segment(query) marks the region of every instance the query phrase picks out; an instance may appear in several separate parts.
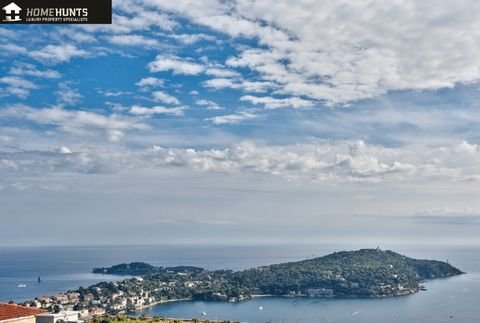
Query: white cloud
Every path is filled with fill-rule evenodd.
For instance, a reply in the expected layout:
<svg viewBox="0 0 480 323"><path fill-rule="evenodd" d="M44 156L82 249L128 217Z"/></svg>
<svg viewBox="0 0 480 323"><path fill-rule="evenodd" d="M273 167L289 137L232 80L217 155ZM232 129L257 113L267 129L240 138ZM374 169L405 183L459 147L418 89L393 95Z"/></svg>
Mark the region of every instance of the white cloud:
<svg viewBox="0 0 480 323"><path fill-rule="evenodd" d="M17 75L21 76L22 75L31 76L40 78L55 79L60 78L61 74L57 71L49 69L45 70L38 70L33 64L25 63L17 63L9 70L9 74Z"/></svg>
<svg viewBox="0 0 480 323"><path fill-rule="evenodd" d="M213 76L220 78L236 77L240 77L241 75L239 72L232 70L224 68L218 67L209 67L205 72L205 74Z"/></svg>
<svg viewBox="0 0 480 323"><path fill-rule="evenodd" d="M0 88L0 97L5 96L13 95L18 97L24 100L30 94L30 90L36 89L39 87L32 82L20 77L16 76L6 76L0 78L0 84L6 85L5 89Z"/></svg>
<svg viewBox="0 0 480 323"><path fill-rule="evenodd" d="M155 27L165 30L171 30L179 25L166 14L155 11L151 7L147 8L142 6L140 2L129 2L119 1L115 3L115 11L120 10L129 15L123 15L115 12L112 16L112 24L108 25L80 25L79 27L86 31L93 32L98 32L126 34L138 31L145 31Z"/></svg>
<svg viewBox="0 0 480 323"><path fill-rule="evenodd" d="M138 46L154 48L159 46L160 44L156 39L148 38L144 36L140 35L113 35L107 37L107 40L111 43L118 45L127 46Z"/></svg>
<svg viewBox="0 0 480 323"><path fill-rule="evenodd" d="M207 88L222 89L226 88L239 89L248 92L266 92L269 90L274 89L278 86L273 82L253 81L248 81L240 79L220 78L213 78L215 79L210 79L203 82L202 85Z"/></svg>
<svg viewBox="0 0 480 323"><path fill-rule="evenodd" d="M267 109L288 108L292 108L296 109L301 108L311 108L314 104L312 101L306 100L296 97L290 97L281 99L277 98L269 97L258 97L247 95L241 97L240 100L244 101L248 101L254 104L263 104L266 110Z"/></svg>
<svg viewBox="0 0 480 323"><path fill-rule="evenodd" d="M57 156L53 156L41 154L40 164L36 164L38 152L15 154L0 153L3 167L22 173L24 169L36 168L39 173L55 172L60 167L62 171L84 172L93 170L93 164L97 172L128 169L162 169L166 167L174 167L204 171L229 174L263 174L287 180L314 183L370 183L372 188L382 183L422 185L423 182L435 188L436 183L461 183L472 186L480 180L480 153L457 153L456 146L427 148L421 147L387 148L350 140L328 141L313 140L307 143L284 145L273 145L252 141L243 141L221 149L168 148L156 146L150 149L127 148L119 146L109 147L102 144L101 149L84 147L82 153L72 151L66 147L57 150L58 154L70 158L68 164L56 162ZM143 126L126 118L121 119L115 116L105 116L83 111L76 112L53 108L40 110L23 108L16 108L10 111L10 116L21 117L42 124L57 125L66 131L84 136L91 135L97 130L106 131L107 139L117 141L122 138L126 130L143 128ZM140 116L150 116L156 114L182 115L180 108L149 107L132 107L130 113ZM423 215L456 214L478 214L476 210L465 207L452 206L441 210L437 208L416 213Z"/></svg>
<svg viewBox="0 0 480 323"><path fill-rule="evenodd" d="M12 29L6 28L0 28L0 36L1 36L5 38L15 38L19 35Z"/></svg>
<svg viewBox="0 0 480 323"><path fill-rule="evenodd" d="M74 44L81 44L79 43L91 44L98 43L97 35L83 31L81 25L72 25L63 27L59 25L58 27L51 30L45 35L44 40L52 39L56 40L60 42L68 42L73 41Z"/></svg>
<svg viewBox="0 0 480 323"><path fill-rule="evenodd" d="M215 37L214 37L210 35L203 34L199 33L201 34L177 34L171 35L171 37L180 42L186 45L190 45L200 41L215 41Z"/></svg>
<svg viewBox="0 0 480 323"><path fill-rule="evenodd" d="M172 165L187 165L198 169L225 172L255 172L266 173L292 179L305 179L313 181L349 182L364 181L375 183L387 181L397 182L412 181L433 181L438 180L463 181L480 180L480 153L472 154L468 153L458 156L454 146L441 149L394 148L385 148L378 146L368 145L361 141L317 141L305 144L270 146L249 141L245 141L237 145L221 150L168 149L157 147L155 151L163 162ZM436 161L432 162L432 155L436 156Z"/></svg>
<svg viewBox="0 0 480 323"><path fill-rule="evenodd" d="M74 30L71 28L65 28L61 29L55 30L56 33L63 37L66 37L72 40L77 43L93 43L97 42L97 40L94 35L93 35L79 31Z"/></svg>
<svg viewBox="0 0 480 323"><path fill-rule="evenodd" d="M132 92L124 91L113 91L109 90L105 91L102 90L98 90L98 92L106 97L117 97L121 96L128 95L132 94Z"/></svg>
<svg viewBox="0 0 480 323"><path fill-rule="evenodd" d="M219 110L223 109L223 108L213 101L204 99L200 99L200 100L195 101L196 106L197 105L206 107L209 110Z"/></svg>
<svg viewBox="0 0 480 323"><path fill-rule="evenodd" d="M177 98L166 93L161 91L155 91L152 93L153 99L157 102L161 102L167 104L171 104L176 105L180 104L180 102Z"/></svg>
<svg viewBox="0 0 480 323"><path fill-rule="evenodd" d="M480 152L480 148L479 145L475 144L471 144L466 141L463 141L455 147L455 151L459 153L464 153L473 154L478 153Z"/></svg>
<svg viewBox="0 0 480 323"><path fill-rule="evenodd" d="M175 74L196 75L202 73L205 69L203 65L199 64L180 58L176 56L170 56L158 55L154 61L149 63L148 66L150 72L156 72L171 71Z"/></svg>
<svg viewBox="0 0 480 323"><path fill-rule="evenodd" d="M137 119L133 119L126 116L108 115L104 115L93 112L80 110L67 110L60 107L46 108L33 108L26 106L15 106L3 109L0 113L0 117L7 117L27 120L39 124L54 126L67 133L84 137L103 135L109 140L115 142L120 140L124 135L126 130L139 130L149 128L144 124L140 123Z"/></svg>
<svg viewBox="0 0 480 323"><path fill-rule="evenodd" d="M83 96L79 93L77 89L72 88L65 82L63 82L59 84L59 90L54 93L57 95L57 101L59 104L66 105L74 105L78 103L82 100Z"/></svg>
<svg viewBox="0 0 480 323"><path fill-rule="evenodd" d="M0 49L3 51L18 54L25 54L28 52L26 48L15 44L0 44Z"/></svg>
<svg viewBox="0 0 480 323"><path fill-rule="evenodd" d="M162 87L164 84L164 80L159 79L154 77L145 77L147 78L142 78L138 83L137 81L136 85L142 88L155 87Z"/></svg>
<svg viewBox="0 0 480 323"><path fill-rule="evenodd" d="M37 60L41 61L45 63L54 64L60 63L69 62L71 58L80 57L85 57L89 55L85 50L77 48L75 45L69 44L61 44L59 45L48 45L39 50L32 51L29 55L33 58Z"/></svg>
<svg viewBox="0 0 480 323"><path fill-rule="evenodd" d="M184 107L180 107L168 108L160 106L155 106L150 108L138 106L133 106L129 111L130 114L141 116L151 116L157 114L171 115L178 116L183 116L185 108Z"/></svg>
<svg viewBox="0 0 480 323"><path fill-rule="evenodd" d="M0 83L6 84L7 85L11 87L16 87L28 89L34 89L38 88L35 84L30 81L27 80L16 76L7 76L0 78Z"/></svg>
<svg viewBox="0 0 480 323"><path fill-rule="evenodd" d="M210 88L220 89L227 88L239 88L239 86L234 80L226 78L214 78L216 79L211 79L204 82L203 83L204 86Z"/></svg>
<svg viewBox="0 0 480 323"><path fill-rule="evenodd" d="M58 150L59 153L62 154L71 154L72 152L69 148L65 146L61 146Z"/></svg>
<svg viewBox="0 0 480 323"><path fill-rule="evenodd" d="M227 62L230 66L248 68L260 75L263 80L278 83L282 94L307 97L316 100L324 100L331 104L339 104L380 95L389 91L451 88L457 83L475 82L480 79L480 57L477 50L480 46L480 26L477 3L473 0L458 2L447 2L404 0L395 2L375 1L357 3L322 1L299 1L294 6L272 0L261 1L241 0L234 2L210 1L207 9L196 6L189 1L179 1L174 3L152 2L156 6L166 10L177 12L193 21L234 37L240 36L258 40L261 47L254 49L244 48L241 53Z"/></svg>
<svg viewBox="0 0 480 323"><path fill-rule="evenodd" d="M227 115L217 116L211 118L207 118L204 120L210 121L214 124L216 125L233 124L241 123L241 122L258 118L258 115L249 112L243 111L245 112L241 112L234 114Z"/></svg>

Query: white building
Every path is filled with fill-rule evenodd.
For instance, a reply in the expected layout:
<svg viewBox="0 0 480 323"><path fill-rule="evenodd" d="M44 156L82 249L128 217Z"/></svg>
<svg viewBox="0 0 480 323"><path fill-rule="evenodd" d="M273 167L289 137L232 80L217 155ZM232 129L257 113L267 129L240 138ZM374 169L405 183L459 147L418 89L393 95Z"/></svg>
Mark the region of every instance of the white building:
<svg viewBox="0 0 480 323"><path fill-rule="evenodd" d="M77 311L64 311L66 312L54 313L48 313L36 315L36 322L34 323L59 323L63 322L68 323L74 323L79 322L79 312Z"/></svg>

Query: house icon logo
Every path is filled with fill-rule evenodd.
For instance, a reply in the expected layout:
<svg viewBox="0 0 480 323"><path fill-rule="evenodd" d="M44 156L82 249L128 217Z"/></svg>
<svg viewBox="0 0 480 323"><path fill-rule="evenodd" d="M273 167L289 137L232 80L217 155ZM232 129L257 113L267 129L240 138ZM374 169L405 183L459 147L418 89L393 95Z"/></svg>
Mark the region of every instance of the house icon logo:
<svg viewBox="0 0 480 323"><path fill-rule="evenodd" d="M5 12L5 17L4 22L14 22L21 21L20 14L21 8L13 2L12 2L1 9Z"/></svg>

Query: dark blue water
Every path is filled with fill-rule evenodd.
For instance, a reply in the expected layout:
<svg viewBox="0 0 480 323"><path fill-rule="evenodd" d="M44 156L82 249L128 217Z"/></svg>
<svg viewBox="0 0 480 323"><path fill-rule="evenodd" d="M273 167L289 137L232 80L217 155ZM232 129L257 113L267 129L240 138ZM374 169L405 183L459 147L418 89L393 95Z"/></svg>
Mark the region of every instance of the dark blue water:
<svg viewBox="0 0 480 323"><path fill-rule="evenodd" d="M222 319L239 320L249 322L368 322L376 323L393 322L457 322L461 323L480 322L480 247L406 247L384 246L412 257L446 260L468 273L462 276L430 281L426 283L427 291L410 296L385 299L321 299L299 298L259 298L240 303L184 302L159 305L145 310L141 313L170 317ZM118 277L90 274L91 267L106 266L123 262L144 261L158 265L195 265L210 269L228 268L239 269L274 263L298 260L313 256L319 256L334 251L356 249L361 246L324 246L281 246L235 247L193 246L116 247L4 248L0 248L0 301L32 299L36 296L49 295L81 286L86 286L102 280L112 280ZM43 283L37 284L36 279L40 274ZM20 283L27 284L26 288L17 288Z"/></svg>

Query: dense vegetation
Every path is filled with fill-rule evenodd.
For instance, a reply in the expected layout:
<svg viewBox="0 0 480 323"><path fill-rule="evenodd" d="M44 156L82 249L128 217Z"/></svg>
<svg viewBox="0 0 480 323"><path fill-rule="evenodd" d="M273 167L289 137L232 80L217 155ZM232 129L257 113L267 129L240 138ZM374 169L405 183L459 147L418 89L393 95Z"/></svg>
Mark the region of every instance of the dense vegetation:
<svg viewBox="0 0 480 323"><path fill-rule="evenodd" d="M364 249L359 251L343 252L338 252L323 257L301 261L267 266L234 273L230 276L230 280L241 286L247 287L265 294L314 294L318 296L362 296L369 297L390 296L410 293L418 290L419 284L422 280L427 279L457 275L463 272L446 263L438 261L412 259L391 251L383 251L376 249Z"/></svg>
<svg viewBox="0 0 480 323"><path fill-rule="evenodd" d="M135 279L125 280L120 287L124 292L137 295L147 292L155 301L173 299L187 298L209 300L226 300L233 301L248 298L256 294L287 295L326 297L381 297L411 294L418 291L422 280L457 275L463 273L449 264L439 261L412 259L391 251L383 251L379 249L363 249L358 251L338 252L323 257L294 262L265 266L236 272L228 271L207 271L197 267L184 266L180 267L157 267L142 263L124 264L107 268L94 269L98 272L127 275L146 275L141 282ZM115 293L119 287L101 283L81 292L104 293Z"/></svg>
<svg viewBox="0 0 480 323"><path fill-rule="evenodd" d="M205 270L202 268L191 266L160 267L158 267L142 262L133 262L128 264L121 264L110 267L93 268L92 272L94 273L107 274L120 275L137 276L141 276L159 273L199 273Z"/></svg>

